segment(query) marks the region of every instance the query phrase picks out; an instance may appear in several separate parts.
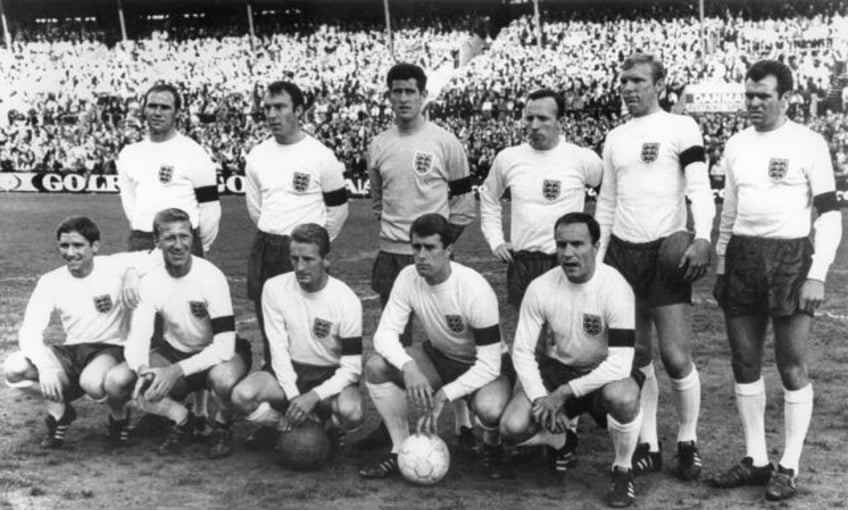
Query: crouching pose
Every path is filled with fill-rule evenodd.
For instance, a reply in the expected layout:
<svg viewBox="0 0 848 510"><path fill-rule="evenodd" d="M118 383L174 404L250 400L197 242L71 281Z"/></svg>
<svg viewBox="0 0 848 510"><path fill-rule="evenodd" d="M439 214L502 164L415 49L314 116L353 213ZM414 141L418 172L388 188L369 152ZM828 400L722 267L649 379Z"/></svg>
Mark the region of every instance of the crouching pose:
<svg viewBox="0 0 848 510"><path fill-rule="evenodd" d="M193 420L187 408L180 401L186 394L205 388L210 389L218 402L218 409L210 442L209 457L216 458L228 455L232 447L232 411L230 401L232 390L248 371L251 364L250 343L237 337L228 283L223 273L210 262L191 254L193 234L189 216L181 209L165 209L157 214L153 224L157 247L162 251L164 265L144 276L139 286L140 303L133 315L125 349L126 362L109 371L106 377L106 390L110 397L125 403L132 397L143 410L169 418L174 424L158 451L163 454L176 453L193 431ZM158 313L163 317L164 335L153 339L154 316Z"/></svg>
<svg viewBox="0 0 848 510"><path fill-rule="evenodd" d="M589 413L600 426L608 428L615 450L610 487L605 499L610 506L621 507L632 505L636 496L632 479L631 458L636 446L641 423L639 394L642 377L640 371L632 371L634 351L634 296L628 284L618 272L606 265L596 266L599 232L599 225L589 214L567 213L557 220L554 228L559 266L546 272L531 283L522 302L513 350L515 369L520 382L501 419L501 432L507 442L526 445L545 444L555 449L555 460L560 469L567 468L577 436L569 429L569 422L583 413ZM536 344L544 324L552 331L553 339L537 357Z"/></svg>
<svg viewBox="0 0 848 510"><path fill-rule="evenodd" d="M314 416L328 423L337 450L344 446L345 431L358 427L362 420L362 402L357 385L362 371L362 308L359 299L347 285L327 273L330 242L328 230L312 222L296 226L290 236L290 254L293 271L269 279L263 287L261 302L264 318L264 328L269 342L270 358L262 370L252 373L236 386L233 393L233 403L248 419L262 425L246 442L247 449L258 449L271 446L278 430L289 430Z"/></svg>
<svg viewBox="0 0 848 510"><path fill-rule="evenodd" d="M483 426L484 458L492 477L501 477L502 449L498 429L499 420L510 394L510 380L502 373L502 354L505 348L500 335L497 297L482 275L449 259L454 246L449 221L439 214L426 214L414 220L410 230L414 264L401 270L393 287L374 338L376 354L366 362L366 386L377 410L386 424L392 440L392 452L380 461L364 468L359 473L366 478L384 478L398 471L397 453L409 434L407 397L425 410L417 428L428 433L435 433L438 419L445 404L463 398L470 400L470 406ZM412 313L420 318L428 340L422 344L403 348L400 337Z"/></svg>

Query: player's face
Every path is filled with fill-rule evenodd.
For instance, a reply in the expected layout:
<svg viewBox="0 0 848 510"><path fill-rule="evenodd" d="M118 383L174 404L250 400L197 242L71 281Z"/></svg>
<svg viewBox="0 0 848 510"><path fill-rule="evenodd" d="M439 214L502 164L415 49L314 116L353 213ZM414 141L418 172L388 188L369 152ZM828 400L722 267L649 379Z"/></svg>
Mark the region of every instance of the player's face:
<svg viewBox="0 0 848 510"><path fill-rule="evenodd" d="M654 81L651 64L641 63L623 71L620 76L620 89L621 95L630 114L634 117L638 117L652 113L659 108L658 95L663 86L663 80Z"/></svg>
<svg viewBox="0 0 848 510"><path fill-rule="evenodd" d="M411 240L414 258L414 263L418 274L424 278L429 284L437 284L446 280L450 274L450 256L453 246L443 246L440 236L438 234L422 237L413 233Z"/></svg>
<svg viewBox="0 0 848 510"><path fill-rule="evenodd" d="M396 120L401 123L408 123L417 119L421 114L425 99L427 94L426 90L419 91L416 79L412 78L407 80L393 80L389 92L390 103Z"/></svg>
<svg viewBox="0 0 848 510"><path fill-rule="evenodd" d="M777 78L772 75L768 75L762 79L756 82L750 79L746 80L745 102L749 119L757 131L768 131L778 128L783 124L788 106L789 92L785 93L783 97L779 97Z"/></svg>
<svg viewBox="0 0 848 510"><path fill-rule="evenodd" d="M175 98L170 92L164 91L155 91L150 93L147 97L144 108L144 113L148 126L149 131L152 136L166 136L172 133L175 129L176 110L175 105Z"/></svg>
<svg viewBox="0 0 848 510"><path fill-rule="evenodd" d="M193 234L190 222L186 221L175 221L177 222L166 223L160 226L160 230L156 238L157 247L162 251L166 268L172 276L181 276L187 274L191 266L191 251L193 239Z"/></svg>
<svg viewBox="0 0 848 510"><path fill-rule="evenodd" d="M95 240L92 244L83 236L75 231L67 233L63 233L59 236L58 243L59 251L62 257L65 261L69 271L74 277L81 278L89 275L93 269L93 259L99 249L99 242Z"/></svg>
<svg viewBox="0 0 848 510"><path fill-rule="evenodd" d="M555 238L558 262L571 283L583 283L589 280L593 276L595 268L595 259L597 252L597 245L592 242L588 227L585 223L574 223L560 226L555 230Z"/></svg>
<svg viewBox="0 0 848 510"><path fill-rule="evenodd" d="M281 142L290 140L299 132L299 116L302 112L302 106L295 107L290 96L285 90L279 94L273 95L266 94L263 100L263 108L267 124L275 138Z"/></svg>
<svg viewBox="0 0 848 510"><path fill-rule="evenodd" d="M540 150L548 150L556 146L559 140L560 132L557 120L557 106L554 99L550 97L544 97L539 99L529 101L525 109L524 116L525 127L528 139L528 143L535 149Z"/></svg>
<svg viewBox="0 0 848 510"><path fill-rule="evenodd" d="M292 241L290 244L290 254L293 270L298 283L306 292L315 292L322 289L326 285L327 277L326 267L327 263L325 258L321 257L318 245L311 243L303 243Z"/></svg>

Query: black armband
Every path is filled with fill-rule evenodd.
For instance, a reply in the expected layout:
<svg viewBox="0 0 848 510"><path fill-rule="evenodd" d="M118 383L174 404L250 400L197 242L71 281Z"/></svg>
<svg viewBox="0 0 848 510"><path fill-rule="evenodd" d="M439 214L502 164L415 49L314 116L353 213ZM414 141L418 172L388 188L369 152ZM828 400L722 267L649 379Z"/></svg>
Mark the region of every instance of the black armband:
<svg viewBox="0 0 848 510"><path fill-rule="evenodd" d="M685 169L690 163L697 162L706 162L706 154L703 146L693 146L680 153L679 158L681 168Z"/></svg>
<svg viewBox="0 0 848 510"><path fill-rule="evenodd" d="M470 176L462 178L448 182L449 188L449 197L452 197L462 195L468 193L472 191L472 184L471 177Z"/></svg>
<svg viewBox="0 0 848 510"><path fill-rule="evenodd" d="M635 331L632 329L616 329L610 328L608 336L608 347L635 347Z"/></svg>
<svg viewBox="0 0 848 510"><path fill-rule="evenodd" d="M486 328L478 329L473 329L473 333L475 344L478 346L490 345L501 341L501 337L499 325L497 324Z"/></svg>
<svg viewBox="0 0 848 510"><path fill-rule="evenodd" d="M363 350L362 337L342 338L341 341L342 347L341 351L341 355L344 356L361 355Z"/></svg>
<svg viewBox="0 0 848 510"><path fill-rule="evenodd" d="M813 204L819 215L823 214L830 211L838 210L839 208L836 192L834 190L817 195L813 199Z"/></svg>
<svg viewBox="0 0 848 510"><path fill-rule="evenodd" d="M323 192L323 198L324 202L327 207L332 207L344 205L348 200L347 188L342 187L336 190L329 192Z"/></svg>
<svg viewBox="0 0 848 510"><path fill-rule="evenodd" d="M202 203L211 202L219 200L219 195L217 185L212 185L208 186L199 187L194 189L196 199L198 203Z"/></svg>
<svg viewBox="0 0 848 510"><path fill-rule="evenodd" d="M235 332L235 320L233 315L229 315L231 316L226 316L214 318L210 320L212 332L213 336L224 332Z"/></svg>

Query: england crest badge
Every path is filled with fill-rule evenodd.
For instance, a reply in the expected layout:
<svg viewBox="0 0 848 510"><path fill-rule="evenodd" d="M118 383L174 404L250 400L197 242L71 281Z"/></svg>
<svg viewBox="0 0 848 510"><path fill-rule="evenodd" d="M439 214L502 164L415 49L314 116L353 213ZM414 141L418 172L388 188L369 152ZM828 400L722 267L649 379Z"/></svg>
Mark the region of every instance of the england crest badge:
<svg viewBox="0 0 848 510"><path fill-rule="evenodd" d="M308 189L310 182L310 175L306 173L298 172L294 172L292 180L292 185L295 191L300 192L304 192Z"/></svg>
<svg viewBox="0 0 848 510"><path fill-rule="evenodd" d="M198 301L190 301L189 303L191 312L193 316L199 319L205 319L209 317L208 311L205 303Z"/></svg>
<svg viewBox="0 0 848 510"><path fill-rule="evenodd" d="M781 181L788 173L789 159L771 158L769 162L768 174L771 180L776 181Z"/></svg>
<svg viewBox="0 0 848 510"><path fill-rule="evenodd" d="M424 175L430 172L434 166L435 155L431 153L419 151L416 151L414 156L413 167L416 173L420 175Z"/></svg>
<svg viewBox="0 0 848 510"><path fill-rule="evenodd" d="M162 164L160 167L158 175L159 181L163 184L169 184L173 179L174 169L175 168L171 165Z"/></svg>
<svg viewBox="0 0 848 510"><path fill-rule="evenodd" d="M583 329L586 334L590 336L597 336L602 332L603 328L601 317L597 315L585 313L583 315Z"/></svg>
<svg viewBox="0 0 848 510"><path fill-rule="evenodd" d="M654 162L658 158L660 143L656 142L647 142L642 144L642 147L640 157L642 162L648 164Z"/></svg>
<svg viewBox="0 0 848 510"><path fill-rule="evenodd" d="M95 309L100 313L106 313L110 311L113 307L113 303L110 294L105 294L103 295L94 297L93 301Z"/></svg>
<svg viewBox="0 0 848 510"><path fill-rule="evenodd" d="M326 338L330 334L332 327L332 323L326 320L318 318L314 318L312 330L313 334L316 338L322 339Z"/></svg>
<svg viewBox="0 0 848 510"><path fill-rule="evenodd" d="M544 198L549 201L553 201L560 197L561 189L561 181L557 180L553 180L545 179L543 182L543 190L542 190Z"/></svg>
<svg viewBox="0 0 848 510"><path fill-rule="evenodd" d="M457 334L462 334L465 330L465 326L462 317L459 315L446 315L445 317L449 330Z"/></svg>

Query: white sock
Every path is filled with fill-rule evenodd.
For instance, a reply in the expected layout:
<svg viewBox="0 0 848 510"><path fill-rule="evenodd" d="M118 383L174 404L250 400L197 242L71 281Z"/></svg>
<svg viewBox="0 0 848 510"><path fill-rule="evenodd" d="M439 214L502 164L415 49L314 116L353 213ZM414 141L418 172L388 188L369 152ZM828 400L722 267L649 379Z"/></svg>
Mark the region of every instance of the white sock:
<svg viewBox="0 0 848 510"><path fill-rule="evenodd" d="M697 427L700 407L701 393L700 377L696 367L693 366L691 372L686 376L680 379L671 378L672 398L678 417L679 423L677 441L680 442L697 441Z"/></svg>
<svg viewBox="0 0 848 510"><path fill-rule="evenodd" d="M756 468L764 466L769 463L766 445L764 419L766 404L766 397L764 380L760 377L756 382L744 384L735 383L735 391L738 409L742 423L746 447L746 456L751 457Z"/></svg>
<svg viewBox="0 0 848 510"><path fill-rule="evenodd" d="M607 427L614 446L615 456L613 466L618 466L624 469L631 470L632 458L639 440L640 429L643 425L643 412L641 409L636 417L628 423L624 424L620 423L608 414L607 417Z"/></svg>
<svg viewBox="0 0 848 510"><path fill-rule="evenodd" d="M564 433L556 434L544 429L522 442L515 446L525 446L546 445L558 450L564 446L566 441L566 436Z"/></svg>
<svg viewBox="0 0 848 510"><path fill-rule="evenodd" d="M405 392L399 387L391 382L376 384L366 382L366 387L378 412L383 419L392 440L392 453L397 453L405 440L409 437L408 408Z"/></svg>
<svg viewBox="0 0 848 510"><path fill-rule="evenodd" d="M458 399L450 403L454 413L455 418L454 423L454 431L455 435L459 435L462 427L472 428L472 425L470 417L470 411L465 399Z"/></svg>
<svg viewBox="0 0 848 510"><path fill-rule="evenodd" d="M137 404L138 408L146 412L166 417L171 420L176 424L184 424L188 417L188 411L186 407L178 402L168 397L165 397L156 402L152 402L146 399L141 398L137 399Z"/></svg>
<svg viewBox="0 0 848 510"><path fill-rule="evenodd" d="M501 445L501 439L499 427L498 425L490 428L480 425L483 431L482 438L484 444L491 445Z"/></svg>
<svg viewBox="0 0 848 510"><path fill-rule="evenodd" d="M45 399L46 408L48 413L52 416L58 421L61 419L64 414L67 405L63 402L56 402L50 401Z"/></svg>
<svg viewBox="0 0 848 510"><path fill-rule="evenodd" d="M262 402L254 411L245 417L246 420L266 426L276 426L282 417L282 414L278 411L270 406L269 402Z"/></svg>
<svg viewBox="0 0 848 510"><path fill-rule="evenodd" d="M780 461L780 465L786 468L794 470L796 477L798 474L800 457L812 415L814 395L812 384L795 391L784 389L785 446L783 456Z"/></svg>
<svg viewBox="0 0 848 510"><path fill-rule="evenodd" d="M642 420L641 428L638 439L638 443L648 443L650 452L659 452L659 447L656 416L657 414L659 390L653 364L649 362L648 366L638 368L645 376L645 380L642 388L640 397Z"/></svg>
<svg viewBox="0 0 848 510"><path fill-rule="evenodd" d="M195 416L202 417L200 416L207 417L208 415L208 404L209 390L198 390L192 394L193 398L193 404L192 411Z"/></svg>

